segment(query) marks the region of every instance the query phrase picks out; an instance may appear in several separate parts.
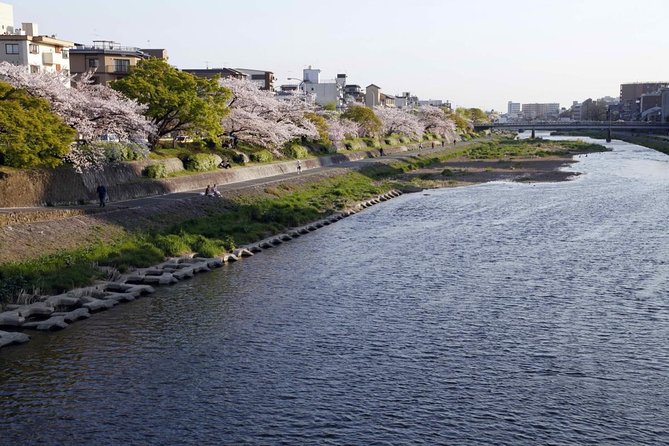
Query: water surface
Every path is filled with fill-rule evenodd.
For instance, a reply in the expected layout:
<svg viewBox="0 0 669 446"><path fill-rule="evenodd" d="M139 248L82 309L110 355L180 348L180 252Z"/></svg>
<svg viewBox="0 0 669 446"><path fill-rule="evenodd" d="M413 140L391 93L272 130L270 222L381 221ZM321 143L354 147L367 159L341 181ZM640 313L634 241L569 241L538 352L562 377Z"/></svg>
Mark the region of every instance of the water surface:
<svg viewBox="0 0 669 446"><path fill-rule="evenodd" d="M35 336L29 344L0 351L0 444L236 444L427 444L490 445L669 444L669 333L668 290L669 158L652 150L614 141L614 152L590 155L568 169L585 173L574 181L548 184L499 183L405 195L289 243L71 326L63 332Z"/></svg>

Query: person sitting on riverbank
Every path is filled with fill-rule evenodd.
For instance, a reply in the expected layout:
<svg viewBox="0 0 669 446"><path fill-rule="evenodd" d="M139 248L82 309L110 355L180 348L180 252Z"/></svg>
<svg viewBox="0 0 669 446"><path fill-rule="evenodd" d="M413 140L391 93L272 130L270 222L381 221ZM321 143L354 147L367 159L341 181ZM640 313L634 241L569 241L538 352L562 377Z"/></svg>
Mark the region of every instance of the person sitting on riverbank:
<svg viewBox="0 0 669 446"><path fill-rule="evenodd" d="M227 159L223 159L219 165L218 164L218 168L227 169L231 168L232 167L230 163Z"/></svg>
<svg viewBox="0 0 669 446"><path fill-rule="evenodd" d="M211 196L216 197L221 197L221 194L217 187L217 184L214 184L211 190Z"/></svg>
<svg viewBox="0 0 669 446"><path fill-rule="evenodd" d="M202 194L202 195L207 196L211 196L212 193L211 186L208 184L205 190Z"/></svg>

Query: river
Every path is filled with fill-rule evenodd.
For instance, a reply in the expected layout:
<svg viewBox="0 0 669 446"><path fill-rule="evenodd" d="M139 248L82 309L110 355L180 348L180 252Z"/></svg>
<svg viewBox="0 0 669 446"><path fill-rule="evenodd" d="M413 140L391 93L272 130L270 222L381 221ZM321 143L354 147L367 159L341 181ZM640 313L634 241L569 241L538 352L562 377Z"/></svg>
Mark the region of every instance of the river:
<svg viewBox="0 0 669 446"><path fill-rule="evenodd" d="M224 444L495 445L669 444L669 233L669 156L614 140L611 152L583 156L570 169L584 174L571 182L541 184L495 183L405 195L256 256L158 292L50 335L35 334L30 344L0 350L0 445Z"/></svg>

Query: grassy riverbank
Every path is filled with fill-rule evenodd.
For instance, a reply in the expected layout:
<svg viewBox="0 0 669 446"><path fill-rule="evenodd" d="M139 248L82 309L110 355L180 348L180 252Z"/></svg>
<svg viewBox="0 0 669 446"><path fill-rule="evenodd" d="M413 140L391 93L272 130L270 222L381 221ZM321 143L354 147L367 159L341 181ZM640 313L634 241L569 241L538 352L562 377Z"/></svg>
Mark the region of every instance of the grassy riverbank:
<svg viewBox="0 0 669 446"><path fill-rule="evenodd" d="M312 221L394 188L415 189L418 183L403 176L409 173L452 160L463 159L472 161L524 157L544 157L550 155L596 150L597 148L583 143L565 142L559 144L542 141L521 141L501 138L495 140L430 155L419 155L401 160L388 160L357 171L353 171L332 177L300 182L284 182L265 186L259 191L243 193L217 200L202 198L201 203L207 207L194 218L189 218L188 210L171 213L169 219L157 214L145 225L138 223L132 227L111 226L117 235L79 249L69 250L31 260L0 265L0 303L13 301L22 290L28 293L56 293L87 285L98 279L103 279L136 267L147 267L161 262L164 257L196 253L203 256L212 257L246 244Z"/></svg>

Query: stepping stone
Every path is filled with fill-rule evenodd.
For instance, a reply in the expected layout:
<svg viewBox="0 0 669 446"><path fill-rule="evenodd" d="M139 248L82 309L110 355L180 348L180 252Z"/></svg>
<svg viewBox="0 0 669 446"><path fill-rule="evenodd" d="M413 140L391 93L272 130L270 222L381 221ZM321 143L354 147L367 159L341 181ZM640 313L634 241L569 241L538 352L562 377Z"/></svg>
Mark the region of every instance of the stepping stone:
<svg viewBox="0 0 669 446"><path fill-rule="evenodd" d="M258 253L262 252L262 250L259 246L255 245L248 248L249 251L255 254Z"/></svg>
<svg viewBox="0 0 669 446"><path fill-rule="evenodd" d="M90 313L88 309L84 308L79 308L63 315L65 323L71 323L76 321L85 319L90 318Z"/></svg>
<svg viewBox="0 0 669 446"><path fill-rule="evenodd" d="M231 263L240 260L233 254L228 253L223 255L223 261L227 263Z"/></svg>
<svg viewBox="0 0 669 446"><path fill-rule="evenodd" d="M37 302L32 304L21 307L17 310L21 316L27 319L34 317L41 317L50 316L55 310L53 307L43 302Z"/></svg>
<svg viewBox="0 0 669 446"><path fill-rule="evenodd" d="M25 318L16 310L12 311L0 313L0 327L19 327L25 322Z"/></svg>
<svg viewBox="0 0 669 446"><path fill-rule="evenodd" d="M57 295L55 296L51 296L46 299L44 303L53 307L61 309L66 308L64 309L77 308L80 304L80 300L81 299L65 295Z"/></svg>
<svg viewBox="0 0 669 446"><path fill-rule="evenodd" d="M213 258L206 261L207 265L210 269L219 268L223 266L224 262L222 259L217 258Z"/></svg>
<svg viewBox="0 0 669 446"><path fill-rule="evenodd" d="M181 281L182 280L193 278L195 273L194 274L193 268L184 268L174 272L173 275L175 278Z"/></svg>
<svg viewBox="0 0 669 446"><path fill-rule="evenodd" d="M31 337L26 334L18 332L10 332L0 331L0 348L11 345L16 345L25 343L29 341Z"/></svg>
<svg viewBox="0 0 669 446"><path fill-rule="evenodd" d="M42 321L30 322L23 324L22 328L35 329L39 331L55 331L65 329L70 325L64 320L64 316L55 316L48 319Z"/></svg>
<svg viewBox="0 0 669 446"><path fill-rule="evenodd" d="M240 248L233 251L233 255L234 255L238 258L246 257L250 257L254 255L253 252L248 249L242 248Z"/></svg>
<svg viewBox="0 0 669 446"><path fill-rule="evenodd" d="M293 238L286 234L283 234L279 236L279 239L283 241L289 241Z"/></svg>
<svg viewBox="0 0 669 446"><path fill-rule="evenodd" d="M83 304L83 307L88 309L92 313L103 311L113 308L118 302L112 299L102 300L100 299L90 298L87 302Z"/></svg>

